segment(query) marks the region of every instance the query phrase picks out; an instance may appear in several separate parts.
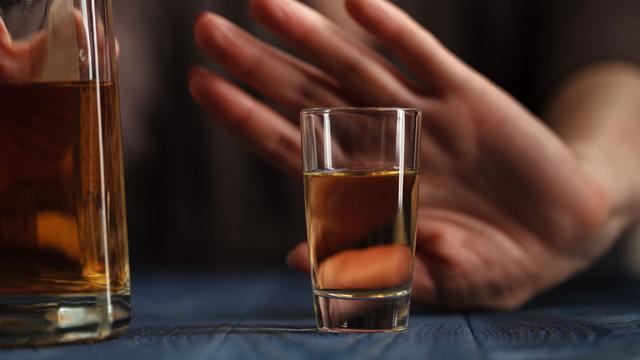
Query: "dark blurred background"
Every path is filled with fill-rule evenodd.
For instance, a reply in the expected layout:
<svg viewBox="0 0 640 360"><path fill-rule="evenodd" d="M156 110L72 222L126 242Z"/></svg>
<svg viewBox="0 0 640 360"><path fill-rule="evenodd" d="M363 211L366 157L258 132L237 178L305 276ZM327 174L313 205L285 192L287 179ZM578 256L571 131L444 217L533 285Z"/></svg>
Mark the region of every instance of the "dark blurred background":
<svg viewBox="0 0 640 360"><path fill-rule="evenodd" d="M119 63L121 96L124 131L129 235L133 264L218 266L283 265L287 249L305 239L302 185L289 179L250 152L234 138L218 127L197 107L188 94L186 76L191 65L202 64L215 68L195 46L192 35L193 22L200 12L208 10L222 14L264 40L282 47L276 39L249 19L248 0L114 0L116 30L122 49ZM472 66L506 89L538 115L544 118L544 108L555 87L580 66L599 60L640 61L640 0L395 0L438 37L449 48ZM349 28L353 26L342 11L343 0L305 1ZM637 263L633 254L640 252L619 246L616 251Z"/></svg>

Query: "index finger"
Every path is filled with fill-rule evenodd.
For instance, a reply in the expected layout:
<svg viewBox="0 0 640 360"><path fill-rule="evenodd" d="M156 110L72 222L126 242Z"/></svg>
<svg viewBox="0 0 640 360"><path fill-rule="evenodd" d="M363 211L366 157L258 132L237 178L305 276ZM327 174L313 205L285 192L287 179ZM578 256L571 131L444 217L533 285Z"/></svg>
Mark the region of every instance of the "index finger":
<svg viewBox="0 0 640 360"><path fill-rule="evenodd" d="M189 75L189 84L190 92L198 103L213 116L222 125L243 140L260 155L295 178L301 178L302 174L301 161L301 137L298 128L278 113L221 77L203 68L194 68Z"/></svg>

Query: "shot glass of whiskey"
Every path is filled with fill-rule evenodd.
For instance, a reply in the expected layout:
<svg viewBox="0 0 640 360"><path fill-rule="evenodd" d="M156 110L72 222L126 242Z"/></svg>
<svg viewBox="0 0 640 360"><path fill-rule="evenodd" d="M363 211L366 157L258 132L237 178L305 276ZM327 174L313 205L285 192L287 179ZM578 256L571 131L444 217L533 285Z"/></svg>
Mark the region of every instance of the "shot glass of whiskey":
<svg viewBox="0 0 640 360"><path fill-rule="evenodd" d="M323 331L342 332L392 332L406 330L408 323L415 249L417 206L419 186L419 157L421 112L416 109L392 108L334 108L302 110L301 117L306 219L315 311L318 328Z"/></svg>
<svg viewBox="0 0 640 360"><path fill-rule="evenodd" d="M110 0L48 0L26 1L0 1L0 347L46 345L77 341L95 341L121 333L130 323L130 287L124 197L121 131L118 100L115 39L113 35Z"/></svg>

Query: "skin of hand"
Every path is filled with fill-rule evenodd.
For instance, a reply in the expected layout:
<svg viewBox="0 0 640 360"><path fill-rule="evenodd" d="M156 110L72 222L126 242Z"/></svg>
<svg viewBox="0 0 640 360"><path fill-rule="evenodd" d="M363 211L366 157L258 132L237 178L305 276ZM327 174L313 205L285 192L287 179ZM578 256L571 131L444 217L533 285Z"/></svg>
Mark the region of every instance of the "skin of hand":
<svg viewBox="0 0 640 360"><path fill-rule="evenodd" d="M45 104L50 100L46 96L42 96L23 111L10 117L5 114L0 121L0 181L0 192L25 178L39 178L53 174L57 174L73 138L72 118L79 114L41 114L38 109L42 108L38 102ZM28 38L20 41L13 40L2 19L0 19L0 83L27 82L39 76L46 57L47 49L47 35L43 30ZM12 94L5 94L0 100L0 105L7 101L15 101L16 91L26 91L20 88L12 90ZM73 104L74 97L61 98L60 108L66 108L65 104ZM1 107L7 109L12 103Z"/></svg>
<svg viewBox="0 0 640 360"><path fill-rule="evenodd" d="M306 62L260 42L222 17L209 13L199 16L195 26L195 40L204 52L239 80L261 92L278 105L278 110L252 97L222 77L202 68L194 68L189 75L191 94L220 124L242 139L259 154L294 177L300 177L300 138L296 114L301 108L349 106L398 106L417 107L423 110L419 212L416 257L412 297L419 303L450 309L514 309L549 287L555 286L588 266L611 246L616 236L634 217L635 204L620 207L613 189L618 185L602 174L596 162L578 152L508 94L459 60L439 43L436 38L397 7L383 0L347 0L346 7L352 17L407 65L419 83L404 77L389 62L345 31L299 2L288 0L254 0L250 5L254 18L272 31L307 58ZM301 244L289 254L289 264L302 271L309 271L307 244ZM376 264L371 254L365 259L351 259ZM555 114L562 113L563 106L557 104Z"/></svg>
<svg viewBox="0 0 640 360"><path fill-rule="evenodd" d="M44 64L47 59L47 47L49 34L44 30L39 31L24 39L18 41L14 41L3 20L0 17L0 81L23 82L28 82L39 78L43 69ZM75 9L73 11L78 44L79 49L84 53L88 53L88 46L86 40L86 35L85 26L82 14L79 10ZM98 44L102 49L106 46L104 30L103 25L98 26ZM88 67L88 59L85 57L80 65L83 70Z"/></svg>
<svg viewBox="0 0 640 360"><path fill-rule="evenodd" d="M398 212L398 178L391 176L374 178L370 177L343 177L339 180L318 181L309 178L305 189L308 235L310 240L314 245L312 255L315 260L312 275L316 289L329 290L351 290L384 289L405 287L410 283L412 266L412 247L408 246L409 238L413 239L414 235L405 233L409 221L415 221L415 213L407 216ZM403 186L403 203L408 203L410 198L417 197L416 177L406 177ZM385 244L379 244L369 235L376 232L386 232L391 239ZM368 242L366 248L361 245Z"/></svg>
<svg viewBox="0 0 640 360"><path fill-rule="evenodd" d="M47 41L45 32L39 32L25 41L14 42L2 19L0 17L0 81L30 79L38 73L42 66L46 55L46 45Z"/></svg>

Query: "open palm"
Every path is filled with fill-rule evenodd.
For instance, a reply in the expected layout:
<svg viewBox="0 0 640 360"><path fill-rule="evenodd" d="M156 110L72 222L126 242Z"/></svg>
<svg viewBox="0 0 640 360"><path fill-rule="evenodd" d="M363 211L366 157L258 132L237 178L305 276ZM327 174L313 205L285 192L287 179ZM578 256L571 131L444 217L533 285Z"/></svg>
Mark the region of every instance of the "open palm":
<svg viewBox="0 0 640 360"><path fill-rule="evenodd" d="M191 93L222 124L244 140L260 154L294 176L300 176L300 138L296 114L301 108L324 106L398 106L417 107L423 110L423 137L421 153L421 190L413 297L419 302L451 308L515 308L537 293L560 282L585 267L608 248L613 240L596 236L609 213L607 196L599 185L586 174L571 150L538 119L507 94L452 55L429 33L398 8L382 0L348 0L347 7L354 19L397 55L421 81L417 84L406 78L380 55L312 10L294 0L253 0L252 7L254 17L303 54L314 66L262 43L219 16L209 14L199 17L196 26L196 41L205 52L241 81L261 92L275 102L277 110L253 98L218 75L203 69L195 69L190 76ZM290 254L291 264L308 272L306 245L302 244Z"/></svg>

